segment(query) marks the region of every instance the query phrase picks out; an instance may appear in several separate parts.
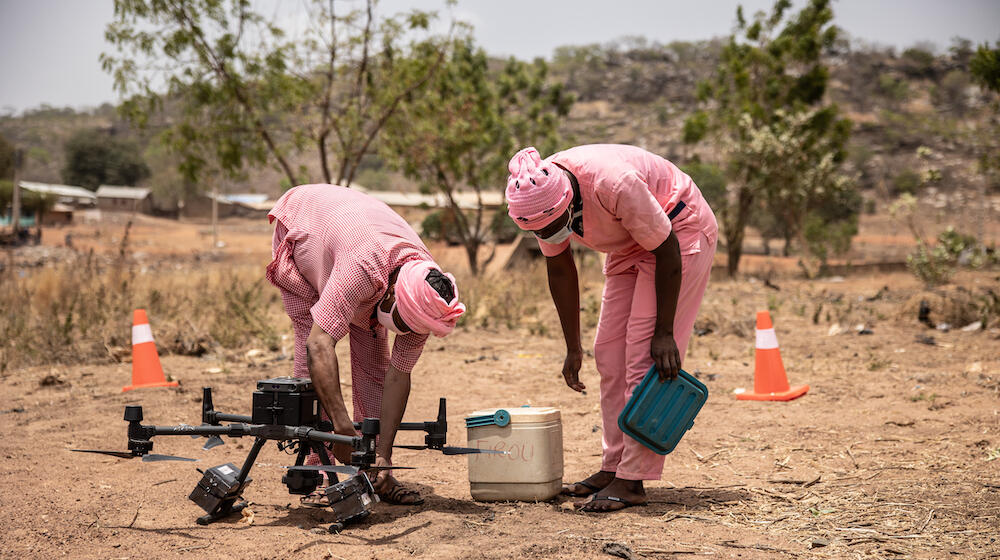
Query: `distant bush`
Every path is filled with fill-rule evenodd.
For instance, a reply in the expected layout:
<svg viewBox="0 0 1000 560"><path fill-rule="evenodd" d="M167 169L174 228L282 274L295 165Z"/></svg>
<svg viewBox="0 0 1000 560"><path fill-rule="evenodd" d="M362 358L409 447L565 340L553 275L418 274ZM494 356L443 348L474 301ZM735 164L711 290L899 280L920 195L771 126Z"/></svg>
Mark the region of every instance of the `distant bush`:
<svg viewBox="0 0 1000 560"><path fill-rule="evenodd" d="M907 266L911 272L929 286L945 285L960 267L979 268L984 266L997 264L997 256L995 251L986 248L973 236L961 233L950 226L940 233L934 246L930 246L919 239L917 249L907 257Z"/></svg>
<svg viewBox="0 0 1000 560"><path fill-rule="evenodd" d="M717 211L723 207L726 201L727 183L723 170L714 164L703 162L696 162L684 166L680 169L691 177L711 207Z"/></svg>
<svg viewBox="0 0 1000 560"><path fill-rule="evenodd" d="M920 188L923 182L921 174L911 169L905 169L892 178L892 192L894 195L907 194L916 194Z"/></svg>

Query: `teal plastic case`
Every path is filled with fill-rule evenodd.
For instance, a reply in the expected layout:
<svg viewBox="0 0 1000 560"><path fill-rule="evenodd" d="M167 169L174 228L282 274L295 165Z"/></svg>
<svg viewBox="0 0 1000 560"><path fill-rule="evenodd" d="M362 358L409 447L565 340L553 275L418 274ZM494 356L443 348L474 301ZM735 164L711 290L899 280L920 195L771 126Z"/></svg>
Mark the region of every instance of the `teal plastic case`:
<svg viewBox="0 0 1000 560"><path fill-rule="evenodd" d="M685 433L693 426L695 417L707 400L708 391L705 385L682 369L676 379L660 383L654 364L650 369L625 406L618 419L618 425L622 431L646 447L659 454L666 455L672 451Z"/></svg>

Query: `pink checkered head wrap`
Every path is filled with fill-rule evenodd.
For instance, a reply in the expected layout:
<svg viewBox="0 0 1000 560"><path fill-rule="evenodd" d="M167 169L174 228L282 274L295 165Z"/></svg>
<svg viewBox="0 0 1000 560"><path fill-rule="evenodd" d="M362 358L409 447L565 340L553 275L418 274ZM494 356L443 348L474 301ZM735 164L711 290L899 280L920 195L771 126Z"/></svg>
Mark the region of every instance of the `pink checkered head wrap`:
<svg viewBox="0 0 1000 560"><path fill-rule="evenodd" d="M536 231L543 228L562 214L572 201L572 188L569 179L558 166L547 160L542 160L534 147L528 147L517 152L508 163L509 176L505 193L509 214L522 230Z"/></svg>
<svg viewBox="0 0 1000 560"><path fill-rule="evenodd" d="M428 274L435 269L440 272L440 267L432 261L414 260L402 265L397 275L395 293L397 308L403 321L415 332L421 334L433 333L437 337L444 337L453 330L459 318L465 311L465 305L459 302L457 285L453 276L449 273L442 273L452 283L453 293L452 301L445 301L427 280Z"/></svg>

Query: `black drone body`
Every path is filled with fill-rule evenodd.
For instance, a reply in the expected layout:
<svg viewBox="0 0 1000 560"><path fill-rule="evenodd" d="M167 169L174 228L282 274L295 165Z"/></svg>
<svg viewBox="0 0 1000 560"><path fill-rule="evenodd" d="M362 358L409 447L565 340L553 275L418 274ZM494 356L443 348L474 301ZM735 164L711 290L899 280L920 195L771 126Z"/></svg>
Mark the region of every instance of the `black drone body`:
<svg viewBox="0 0 1000 560"><path fill-rule="evenodd" d="M367 418L354 426L361 435L349 436L332 433L333 424L322 419L322 407L309 379L281 377L259 381L253 399L252 416L228 414L214 410L211 387L203 388L202 425L155 426L142 424L142 406L126 405L124 419L128 424L128 451L78 450L73 451L100 453L123 458L143 457L143 461L194 460L176 456L151 454L153 436L180 435L209 438L204 448L209 449L223 443L220 436L256 438L241 468L229 463L201 471L203 476L189 497L207 512L197 519L199 524L208 524L240 511L248 505L241 496L250 481L249 473L261 449L268 440L277 440L279 449L296 454L295 465L289 467L282 480L291 494L308 495L321 484L324 471L331 477L331 483L325 490L336 518L331 530L365 517L370 513L370 507L378 498L365 471L380 470L374 466L376 438L380 430L379 420ZM445 398L440 398L437 420L429 422L401 422L398 431L425 431L425 445L398 447L439 450L448 455L490 452L486 450L446 446L447 427ZM344 444L352 449L350 465L333 465L326 446L330 444ZM309 466L303 464L311 451L318 455L321 465ZM349 475L345 481L337 481L335 472Z"/></svg>

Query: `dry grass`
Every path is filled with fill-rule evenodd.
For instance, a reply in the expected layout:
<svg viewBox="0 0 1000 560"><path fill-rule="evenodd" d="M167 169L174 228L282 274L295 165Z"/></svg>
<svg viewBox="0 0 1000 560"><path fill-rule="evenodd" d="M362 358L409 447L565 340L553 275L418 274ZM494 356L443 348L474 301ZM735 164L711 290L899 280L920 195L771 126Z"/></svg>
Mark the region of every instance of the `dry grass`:
<svg viewBox="0 0 1000 560"><path fill-rule="evenodd" d="M138 269L128 253L127 230L116 256L110 258L95 256L93 252L79 256L74 260L38 269L17 269L15 274L3 274L0 281L0 371L46 363L75 363L119 360L130 354L132 311L137 307L147 309L160 352L199 355L212 350L237 348L252 344L278 350L279 336L275 328L281 315L281 304L277 291L270 289L257 267L188 266L177 269Z"/></svg>

